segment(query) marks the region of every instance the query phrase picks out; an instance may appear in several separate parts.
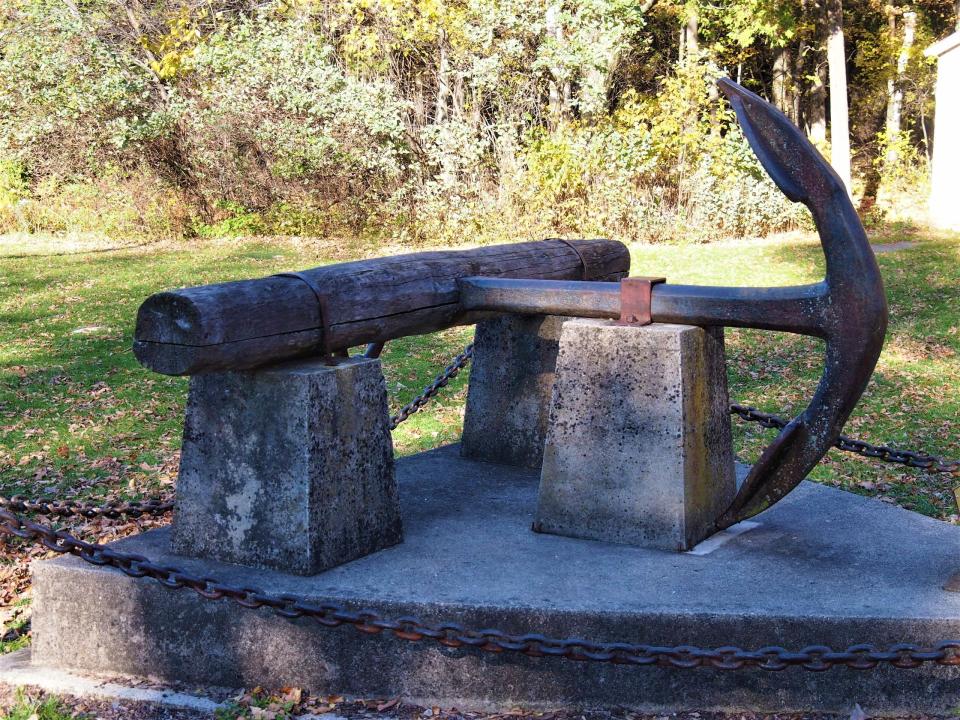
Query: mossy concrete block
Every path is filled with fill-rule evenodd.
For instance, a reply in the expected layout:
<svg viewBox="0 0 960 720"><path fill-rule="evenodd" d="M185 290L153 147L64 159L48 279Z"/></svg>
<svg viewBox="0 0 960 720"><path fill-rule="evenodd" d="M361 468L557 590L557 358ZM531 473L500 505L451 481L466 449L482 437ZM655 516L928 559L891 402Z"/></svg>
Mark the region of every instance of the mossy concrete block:
<svg viewBox="0 0 960 720"><path fill-rule="evenodd" d="M537 469L541 465L561 327L568 317L510 315L477 323L462 442L463 457L476 460Z"/></svg>
<svg viewBox="0 0 960 720"><path fill-rule="evenodd" d="M687 550L713 532L713 522L734 497L735 481L722 329L709 330L697 327L666 324L642 326L619 325L607 320L576 320L565 323L560 340L552 408L546 440L535 528L542 532L656 548Z"/></svg>
<svg viewBox="0 0 960 720"><path fill-rule="evenodd" d="M172 548L178 554L275 569L302 575L312 574L401 542L402 533L385 386L379 360L355 358L331 366L316 359L291 362L256 371L212 373L191 378L176 502Z"/></svg>

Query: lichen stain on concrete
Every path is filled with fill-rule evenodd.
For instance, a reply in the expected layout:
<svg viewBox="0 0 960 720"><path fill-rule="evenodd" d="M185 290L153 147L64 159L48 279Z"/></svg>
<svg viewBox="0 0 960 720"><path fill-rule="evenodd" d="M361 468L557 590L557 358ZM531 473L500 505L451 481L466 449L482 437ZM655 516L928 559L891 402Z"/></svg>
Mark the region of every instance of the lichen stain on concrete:
<svg viewBox="0 0 960 720"><path fill-rule="evenodd" d="M239 550L247 539L247 535L254 525L254 512L258 491L261 485L253 469L245 464L240 464L235 467L234 477L236 477L239 485L238 491L224 496L225 507L233 514L231 519L218 514L216 518L218 524L225 528L227 538L234 549Z"/></svg>

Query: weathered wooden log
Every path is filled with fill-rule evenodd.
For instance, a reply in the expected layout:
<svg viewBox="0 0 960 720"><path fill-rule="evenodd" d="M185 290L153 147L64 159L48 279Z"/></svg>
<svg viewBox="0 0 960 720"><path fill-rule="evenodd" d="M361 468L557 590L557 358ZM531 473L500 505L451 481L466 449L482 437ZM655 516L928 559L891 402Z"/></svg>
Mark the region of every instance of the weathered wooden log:
<svg viewBox="0 0 960 720"><path fill-rule="evenodd" d="M458 278L472 276L568 280L617 280L629 273L628 249L620 242L608 240L547 240L458 251L428 252L331 265L297 273L162 292L149 297L139 308L133 350L138 360L148 368L167 375L187 375L226 369L247 369L295 357L342 350L367 343L377 343L472 322L489 313L465 312L459 302Z"/></svg>

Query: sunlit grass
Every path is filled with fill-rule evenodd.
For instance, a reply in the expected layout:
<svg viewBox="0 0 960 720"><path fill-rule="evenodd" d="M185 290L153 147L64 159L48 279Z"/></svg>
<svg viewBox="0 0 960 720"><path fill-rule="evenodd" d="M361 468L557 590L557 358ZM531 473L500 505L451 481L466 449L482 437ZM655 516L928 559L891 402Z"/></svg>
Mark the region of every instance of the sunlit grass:
<svg viewBox="0 0 960 720"><path fill-rule="evenodd" d="M58 697L53 695L32 694L23 689L19 688L10 707L0 715L0 720L82 720L91 716L84 713L76 713Z"/></svg>

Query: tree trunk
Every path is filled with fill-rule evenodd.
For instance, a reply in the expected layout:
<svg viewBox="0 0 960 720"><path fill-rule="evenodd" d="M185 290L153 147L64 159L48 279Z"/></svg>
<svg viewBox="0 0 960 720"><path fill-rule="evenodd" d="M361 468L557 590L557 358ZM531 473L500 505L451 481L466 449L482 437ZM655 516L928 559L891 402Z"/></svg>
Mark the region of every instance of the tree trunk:
<svg viewBox="0 0 960 720"><path fill-rule="evenodd" d="M568 81L564 81L561 69L557 67L550 67L551 77L549 83L549 93L550 115L555 122L566 116L570 103L570 86ZM563 31L559 16L561 8L560 4L552 4L546 9L545 20L545 27L547 35L559 45L563 43Z"/></svg>
<svg viewBox="0 0 960 720"><path fill-rule="evenodd" d="M826 0L828 36L827 50L829 74L830 120L831 162L850 194L851 190L851 162L850 151L845 46L843 28L843 15L842 0Z"/></svg>
<svg viewBox="0 0 960 720"><path fill-rule="evenodd" d="M458 120L463 119L463 114L465 99L464 79L462 73L457 72L454 81L454 87L452 97L453 113L453 117Z"/></svg>
<svg viewBox="0 0 960 720"><path fill-rule="evenodd" d="M440 124L446 119L448 99L450 94L449 81L449 63L447 54L446 39L446 34L442 29L439 34L438 47L437 94L435 109L434 120L435 124Z"/></svg>
<svg viewBox="0 0 960 720"><path fill-rule="evenodd" d="M900 52L897 60L896 75L888 80L888 99L886 123L886 132L888 144L886 161L891 164L897 160L896 142L902 129L902 115L903 99L902 78L905 72L914 40L916 24L916 13L907 11L903 15L903 35ZM891 12L890 22L893 37L896 33L896 22L895 17Z"/></svg>
<svg viewBox="0 0 960 720"><path fill-rule="evenodd" d="M780 110L789 116L792 120L796 120L793 111L793 59L791 49L787 47L779 48L776 56L773 69L773 84L772 88L773 104Z"/></svg>
<svg viewBox="0 0 960 720"><path fill-rule="evenodd" d="M800 50L800 61L803 65L802 72L809 84L802 98L802 112L808 136L814 144L823 147L826 143L827 133L826 121L827 87L826 62L824 54L827 39L826 26L822 3L805 0L803 4L804 17L812 29L811 35L802 39Z"/></svg>
<svg viewBox="0 0 960 720"><path fill-rule="evenodd" d="M695 62L699 56L699 18L695 9L692 5L688 11L686 23L684 31L686 42L686 49L687 57Z"/></svg>
<svg viewBox="0 0 960 720"><path fill-rule="evenodd" d="M552 77L549 82L548 93L549 91L549 110L551 118L555 120L559 118L561 114L561 99L559 86L555 80Z"/></svg>
<svg viewBox="0 0 960 720"><path fill-rule="evenodd" d="M807 117L807 129L808 135L814 144L821 146L826 143L827 135L826 108L827 96L824 66L822 62L815 73L808 95L808 100L806 113Z"/></svg>
<svg viewBox="0 0 960 720"><path fill-rule="evenodd" d="M470 93L470 123L475 132L479 133L482 119L483 99L482 89L478 87L472 89Z"/></svg>
<svg viewBox="0 0 960 720"><path fill-rule="evenodd" d="M418 75L415 82L415 89L413 101L413 113L415 124L417 129L421 129L427 125L427 104L423 79L422 75Z"/></svg>

